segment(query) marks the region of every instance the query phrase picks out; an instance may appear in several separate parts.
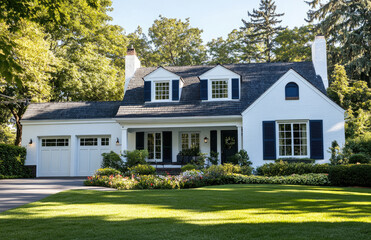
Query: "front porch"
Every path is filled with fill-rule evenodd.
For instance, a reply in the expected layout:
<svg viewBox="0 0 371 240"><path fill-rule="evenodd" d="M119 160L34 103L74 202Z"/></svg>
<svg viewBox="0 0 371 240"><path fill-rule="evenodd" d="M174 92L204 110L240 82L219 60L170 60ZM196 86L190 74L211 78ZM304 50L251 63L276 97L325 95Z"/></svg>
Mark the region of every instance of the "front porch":
<svg viewBox="0 0 371 240"><path fill-rule="evenodd" d="M147 161L158 169L178 169L189 162L185 159L179 156L179 153L188 149L198 148L200 152L209 156L211 151L219 153L218 159L219 163L225 162L229 156L233 155L242 148L242 130L240 117L238 118L229 117L228 120L224 118L220 119L216 118L210 120L209 118L193 120L192 122L176 121L168 119L160 121L144 122L136 121L141 124L137 124L124 122L120 122L122 129L121 152L136 150L140 150L147 149L149 154Z"/></svg>

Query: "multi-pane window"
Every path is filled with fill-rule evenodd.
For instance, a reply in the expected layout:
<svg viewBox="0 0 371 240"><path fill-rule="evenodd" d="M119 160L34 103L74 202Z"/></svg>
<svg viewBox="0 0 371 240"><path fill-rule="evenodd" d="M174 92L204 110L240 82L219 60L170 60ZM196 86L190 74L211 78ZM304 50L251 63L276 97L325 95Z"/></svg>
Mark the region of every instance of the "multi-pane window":
<svg viewBox="0 0 371 240"><path fill-rule="evenodd" d="M307 123L279 123L279 156L304 156L308 155L307 131Z"/></svg>
<svg viewBox="0 0 371 240"><path fill-rule="evenodd" d="M181 140L182 150L193 148L199 148L200 146L200 137L199 133L181 133Z"/></svg>
<svg viewBox="0 0 371 240"><path fill-rule="evenodd" d="M169 82L156 82L155 85L155 99L158 100L167 100L169 99L169 95L170 91L169 92L170 85L169 87Z"/></svg>
<svg viewBox="0 0 371 240"><path fill-rule="evenodd" d="M64 146L69 146L69 139L67 138L63 138L59 139L42 139L42 147L47 147Z"/></svg>
<svg viewBox="0 0 371 240"><path fill-rule="evenodd" d="M162 143L161 136L162 138L161 133L148 133L147 136L147 146L148 154L148 159L152 159L161 160L161 152L162 150L161 145Z"/></svg>
<svg viewBox="0 0 371 240"><path fill-rule="evenodd" d="M109 146L109 138L101 138L101 146Z"/></svg>
<svg viewBox="0 0 371 240"><path fill-rule="evenodd" d="M98 138L80 138L80 146L97 146L98 144Z"/></svg>
<svg viewBox="0 0 371 240"><path fill-rule="evenodd" d="M217 99L229 98L228 97L228 81L226 80L213 80L212 83L212 90L211 88L212 94L212 98Z"/></svg>

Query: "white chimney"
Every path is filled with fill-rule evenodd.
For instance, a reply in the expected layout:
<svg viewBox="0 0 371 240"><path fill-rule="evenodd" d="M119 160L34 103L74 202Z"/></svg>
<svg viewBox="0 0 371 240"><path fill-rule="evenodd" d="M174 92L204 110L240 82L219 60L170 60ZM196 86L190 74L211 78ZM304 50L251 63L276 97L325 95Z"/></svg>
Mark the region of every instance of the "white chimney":
<svg viewBox="0 0 371 240"><path fill-rule="evenodd" d="M136 70L141 67L141 65L140 61L136 55L135 49L131 46L132 47L127 49L127 54L125 57L125 79L124 92L126 92L126 90L132 77L133 77Z"/></svg>
<svg viewBox="0 0 371 240"><path fill-rule="evenodd" d="M316 36L314 41L312 45L312 60L316 74L320 76L321 76L324 85L326 90L329 86L327 70L327 58L326 45L326 41L324 36Z"/></svg>

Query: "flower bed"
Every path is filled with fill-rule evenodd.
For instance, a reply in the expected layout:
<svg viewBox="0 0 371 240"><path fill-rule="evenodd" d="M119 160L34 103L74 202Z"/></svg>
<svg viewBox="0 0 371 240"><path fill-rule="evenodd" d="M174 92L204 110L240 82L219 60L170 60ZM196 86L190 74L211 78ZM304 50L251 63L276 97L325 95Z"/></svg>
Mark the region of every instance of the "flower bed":
<svg viewBox="0 0 371 240"><path fill-rule="evenodd" d="M194 188L211 185L234 184L282 184L305 185L331 185L326 174L310 174L283 176L275 176L271 177L259 176L248 176L234 173L224 174L215 174L205 173L195 170L191 170L175 176L138 175L138 176L133 175L130 177L125 177L121 175L113 175L109 176L95 175L89 178L85 181L85 185L110 187L121 190L144 189L175 189Z"/></svg>

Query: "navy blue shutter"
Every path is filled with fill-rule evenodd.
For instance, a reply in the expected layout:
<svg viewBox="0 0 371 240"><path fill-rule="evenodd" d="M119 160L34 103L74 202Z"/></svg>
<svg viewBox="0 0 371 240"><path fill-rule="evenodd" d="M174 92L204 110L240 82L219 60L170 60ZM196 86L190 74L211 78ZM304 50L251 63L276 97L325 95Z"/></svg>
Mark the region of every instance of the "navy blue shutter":
<svg viewBox="0 0 371 240"><path fill-rule="evenodd" d="M170 131L165 131L162 133L163 139L163 147L162 151L163 155L163 162L166 163L171 163L172 161L172 132Z"/></svg>
<svg viewBox="0 0 371 240"><path fill-rule="evenodd" d="M310 158L313 159L324 159L324 155L323 138L323 121L321 120L310 120Z"/></svg>
<svg viewBox="0 0 371 240"><path fill-rule="evenodd" d="M136 150L144 150L144 132L136 132Z"/></svg>
<svg viewBox="0 0 371 240"><path fill-rule="evenodd" d="M217 152L217 131L215 130L211 130L210 133L210 151Z"/></svg>
<svg viewBox="0 0 371 240"><path fill-rule="evenodd" d="M275 125L275 121L263 121L263 159L266 160L275 160L276 158L276 145L275 141L276 141Z"/></svg>
<svg viewBox="0 0 371 240"><path fill-rule="evenodd" d="M200 99L203 100L208 100L208 80L200 80Z"/></svg>
<svg viewBox="0 0 371 240"><path fill-rule="evenodd" d="M144 84L144 101L151 101L151 81L145 81Z"/></svg>
<svg viewBox="0 0 371 240"><path fill-rule="evenodd" d="M237 78L233 78L232 81L232 99L239 99L239 91L240 93L239 87L240 83L239 85L239 79Z"/></svg>
<svg viewBox="0 0 371 240"><path fill-rule="evenodd" d="M176 101L179 100L179 80L172 80L172 100Z"/></svg>

